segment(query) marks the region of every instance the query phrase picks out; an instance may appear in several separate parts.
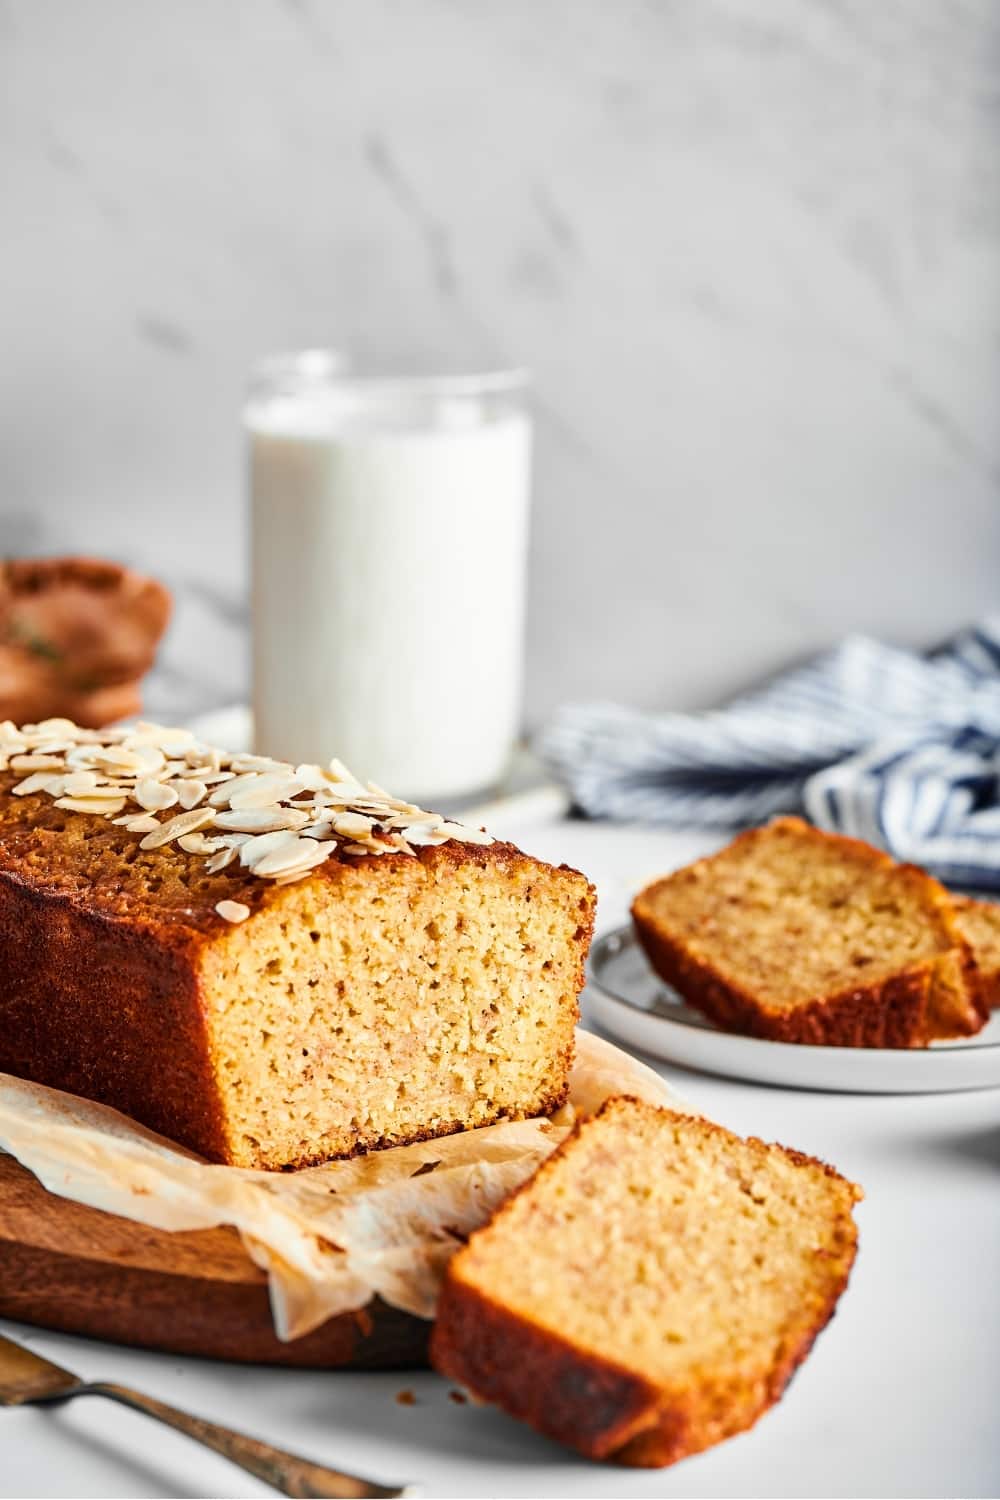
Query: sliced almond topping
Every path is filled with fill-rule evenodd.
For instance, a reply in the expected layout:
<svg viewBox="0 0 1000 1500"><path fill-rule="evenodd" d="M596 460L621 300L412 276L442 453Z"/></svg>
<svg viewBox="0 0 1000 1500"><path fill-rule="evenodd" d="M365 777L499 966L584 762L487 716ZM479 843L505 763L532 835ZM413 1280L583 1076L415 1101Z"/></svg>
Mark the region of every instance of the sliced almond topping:
<svg viewBox="0 0 1000 1500"><path fill-rule="evenodd" d="M333 820L333 826L338 834L356 840L363 839L372 833L374 826L374 820L369 817L351 812L336 814Z"/></svg>
<svg viewBox="0 0 1000 1500"><path fill-rule="evenodd" d="M205 797L207 793L207 788L204 782L192 778L192 780L177 780L169 784L176 794L181 807L188 810L198 805Z"/></svg>
<svg viewBox="0 0 1000 1500"><path fill-rule="evenodd" d="M286 829L281 829L246 838L240 849L240 863L246 868L254 868L259 861L273 852L296 846L299 842L297 834Z"/></svg>
<svg viewBox="0 0 1000 1500"><path fill-rule="evenodd" d="M130 832L148 833L153 832L159 828L159 821L149 813L141 813L139 814L128 814L124 816L114 818L113 822L117 825L123 826Z"/></svg>
<svg viewBox="0 0 1000 1500"><path fill-rule="evenodd" d="M353 774L338 758L334 757L328 763L329 774L336 781L352 783L360 785L357 778Z"/></svg>
<svg viewBox="0 0 1000 1500"><path fill-rule="evenodd" d="M333 847L331 843L320 844L314 840L296 837L293 847L277 848L265 855L253 864L253 872L259 876L274 876L286 874L294 870L305 871L323 862L329 857Z"/></svg>
<svg viewBox="0 0 1000 1500"><path fill-rule="evenodd" d="M268 757L242 752L233 756L231 760L232 767L237 773L248 772L287 772L290 768L288 764Z"/></svg>
<svg viewBox="0 0 1000 1500"><path fill-rule="evenodd" d="M233 848L225 848L216 852L208 861L206 865L206 871L211 874L217 873L225 869L236 857L237 851Z"/></svg>
<svg viewBox="0 0 1000 1500"><path fill-rule="evenodd" d="M407 825L402 831L405 838L409 844L419 847L435 847L448 841L449 836L440 825L425 823Z"/></svg>
<svg viewBox="0 0 1000 1500"><path fill-rule="evenodd" d="M483 830L475 829L452 822L444 822L441 826L441 831L445 833L449 839L476 845L491 845L494 841L493 837Z"/></svg>
<svg viewBox="0 0 1000 1500"><path fill-rule="evenodd" d="M187 852L197 854L208 854L212 852L211 843L202 831L197 831L181 835L177 841L180 847Z"/></svg>
<svg viewBox="0 0 1000 1500"><path fill-rule="evenodd" d="M47 789L55 778L49 772L37 771L16 784L11 788L13 795L23 796Z"/></svg>
<svg viewBox="0 0 1000 1500"><path fill-rule="evenodd" d="M127 802L124 796L103 800L96 798L81 798L70 796L65 796L55 799L55 806L70 811L86 813L104 816L111 816L121 812Z"/></svg>
<svg viewBox="0 0 1000 1500"><path fill-rule="evenodd" d="M275 806L266 808L248 808L220 812L217 816L217 823L220 828L251 833L261 833L283 829L297 829L305 826L309 820L308 812L299 809Z"/></svg>
<svg viewBox="0 0 1000 1500"><path fill-rule="evenodd" d="M145 775L155 777L162 771L166 764L166 758L163 752L156 746L144 744L129 745L130 751L136 761L142 768Z"/></svg>
<svg viewBox="0 0 1000 1500"><path fill-rule="evenodd" d="M151 778L145 778L137 782L133 795L136 802L147 811L168 809L178 803L178 792L172 787Z"/></svg>
<svg viewBox="0 0 1000 1500"><path fill-rule="evenodd" d="M328 858L338 846L359 857L397 852L413 857L417 849L453 840L482 846L494 842L489 834L445 819L391 795L375 782L360 783L342 762L333 759L327 768L314 765L295 766L256 754L234 754L200 743L190 732L147 723L102 730L85 730L64 719L19 727L8 721L0 724L0 769L27 772L10 790L20 797L43 792L65 810L112 819L129 833L142 835L141 848L154 849L175 840L185 852L203 856L212 873L227 867L239 854L246 869L280 884L299 879ZM156 815L179 806L177 815L162 821ZM216 824L212 838L201 831Z"/></svg>
<svg viewBox="0 0 1000 1500"><path fill-rule="evenodd" d="M250 908L243 903L227 899L218 902L215 907L215 911L228 922L236 924L247 920L250 915Z"/></svg>
<svg viewBox="0 0 1000 1500"><path fill-rule="evenodd" d="M65 763L61 756L28 753L12 756L9 763L11 768L16 771L39 771L43 770L56 771L65 769Z"/></svg>
<svg viewBox="0 0 1000 1500"><path fill-rule="evenodd" d="M184 834L190 833L214 823L215 813L211 808L200 808L184 812L158 825L157 830L148 834L141 840L140 848L149 849L160 847Z"/></svg>
<svg viewBox="0 0 1000 1500"><path fill-rule="evenodd" d="M101 779L92 771L77 771L63 779L63 793L75 796L88 796L92 792L96 793L103 789L106 796L109 785L106 779Z"/></svg>
<svg viewBox="0 0 1000 1500"><path fill-rule="evenodd" d="M209 799L211 805L217 807L228 807L232 796L245 788L249 788L256 783L259 778L259 773L250 771L233 777L228 782L218 786Z"/></svg>
<svg viewBox="0 0 1000 1500"><path fill-rule="evenodd" d="M230 786L229 806L233 809L266 807L272 804L290 800L303 790L302 784L296 777L285 774L261 774L247 779L241 778Z"/></svg>
<svg viewBox="0 0 1000 1500"><path fill-rule="evenodd" d="M72 721L66 718L52 717L32 726L25 726L25 730L33 730L43 737L46 736L73 739L79 732L78 726Z"/></svg>

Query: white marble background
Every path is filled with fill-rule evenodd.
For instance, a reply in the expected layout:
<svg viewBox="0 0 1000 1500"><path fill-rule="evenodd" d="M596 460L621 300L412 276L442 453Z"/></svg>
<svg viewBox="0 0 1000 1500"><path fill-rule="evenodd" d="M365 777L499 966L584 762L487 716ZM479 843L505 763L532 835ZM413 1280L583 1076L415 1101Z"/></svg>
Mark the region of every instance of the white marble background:
<svg viewBox="0 0 1000 1500"><path fill-rule="evenodd" d="M246 669L242 471L238 411L248 361L273 346L346 342L362 358L411 364L526 362L537 372L539 461L532 561L528 709L532 724L563 698L602 694L650 704L698 705L857 626L927 644L1000 598L1000 7L991 0L221 0L0 0L0 382L0 551L88 549L144 564L174 584L182 601L153 706L181 712L243 695Z"/></svg>

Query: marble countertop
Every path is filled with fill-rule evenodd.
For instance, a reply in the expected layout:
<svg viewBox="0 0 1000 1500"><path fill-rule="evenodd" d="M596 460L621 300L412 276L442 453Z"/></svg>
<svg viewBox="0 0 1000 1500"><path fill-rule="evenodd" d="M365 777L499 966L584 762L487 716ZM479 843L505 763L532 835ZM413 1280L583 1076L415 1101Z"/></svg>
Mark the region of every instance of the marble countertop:
<svg viewBox="0 0 1000 1500"><path fill-rule="evenodd" d="M859 1259L838 1313L779 1405L750 1432L665 1472L628 1471L588 1464L496 1412L450 1401L448 1384L430 1373L372 1374L279 1371L160 1356L7 1324L2 1329L87 1376L112 1378L330 1464L384 1479L418 1482L427 1496L749 1496L992 1495L1000 1490L995 1398L1000 1322L1000 1283L996 1275L1000 1230L998 1091L910 1097L832 1095L775 1089L694 1074L664 1065L662 1071L691 1103L736 1131L777 1139L827 1159L864 1186ZM271 1493L214 1456L138 1416L95 1400L56 1408L0 1412L0 1496L244 1496ZM600 927L621 921L629 894L652 873L683 862L705 849L704 838L554 820L543 825L501 828L542 856L586 868L601 891ZM402 1390L413 1392L413 1405L396 1401Z"/></svg>

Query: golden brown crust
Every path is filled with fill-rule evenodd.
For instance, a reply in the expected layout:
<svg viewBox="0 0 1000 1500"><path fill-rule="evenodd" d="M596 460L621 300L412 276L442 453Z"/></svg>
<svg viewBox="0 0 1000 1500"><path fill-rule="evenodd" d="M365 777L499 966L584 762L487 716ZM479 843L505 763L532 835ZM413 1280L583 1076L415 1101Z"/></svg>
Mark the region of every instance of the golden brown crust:
<svg viewBox="0 0 1000 1500"><path fill-rule="evenodd" d="M430 1343L431 1364L442 1374L539 1431L594 1459L608 1459L630 1467L663 1467L694 1454L754 1424L781 1397L792 1376L836 1311L856 1256L857 1230L848 1208L841 1224L840 1266L808 1329L782 1341L770 1365L752 1380L740 1373L701 1371L698 1381L670 1390L610 1360L603 1359L515 1313L463 1279L464 1249L449 1263ZM470 1238L470 1246L503 1222L518 1197L541 1189L589 1122L582 1121L528 1182L511 1195L484 1228ZM863 1194L826 1163L790 1148L779 1148L795 1165L819 1171L844 1187L847 1203L858 1201ZM674 1111L659 1111L726 1139L734 1139L723 1127ZM655 1108L624 1096L608 1100L593 1118L597 1120L626 1104L648 1111ZM744 1145L762 1153L774 1148L752 1136Z"/></svg>
<svg viewBox="0 0 1000 1500"><path fill-rule="evenodd" d="M0 1070L108 1104L210 1159L226 1160L226 1142L217 1087L211 1063L192 956L156 932L75 905L67 898L35 891L22 880L0 872Z"/></svg>
<svg viewBox="0 0 1000 1500"><path fill-rule="evenodd" d="M630 1372L566 1344L470 1287L448 1276L430 1339L431 1364L443 1375L547 1435L595 1459L604 1458L656 1419L659 1394L655 1386Z"/></svg>
<svg viewBox="0 0 1000 1500"><path fill-rule="evenodd" d="M104 818L66 812L44 793L16 798L9 793L25 773L0 772L0 878L19 880L44 893L65 896L76 910L153 926L164 939L182 943L227 931L228 923L214 910L218 902L226 899L244 903L254 912L281 898L281 890L235 862L222 872L207 874L204 860L190 855L172 843L150 850L140 849L140 837ZM506 841L475 845L453 840L432 848L420 848L413 856L402 853L366 856L347 854L339 843L329 859L306 878L310 883L337 882L343 868L398 867L415 858L432 867L524 869L551 869Z"/></svg>
<svg viewBox="0 0 1000 1500"><path fill-rule="evenodd" d="M761 997L694 952L684 936L671 931L657 910L657 895L687 870L653 883L638 895L631 909L637 935L655 971L721 1028L748 1035L795 1044L864 1047L919 1047L936 1038L975 1034L984 1024L989 1008L973 950L958 924L948 891L924 871L913 865L896 865L887 854L853 838L823 833L797 818L784 818L766 828L749 830L735 838L729 849L751 848L775 829L788 830L805 842L835 846L864 869L893 870L895 880L921 901L942 934L942 952L871 984L855 984L835 992L817 995L792 1007L770 1008ZM711 872L711 858L689 868Z"/></svg>
<svg viewBox="0 0 1000 1500"><path fill-rule="evenodd" d="M908 1047L924 1045L930 972L927 966L898 975L876 986L861 987L785 1011L768 1011L730 980L723 979L711 966L694 957L683 945L645 921L640 912L633 910L637 933L655 971L688 1001L721 1028L742 1034L782 1042L815 1045L863 1047Z"/></svg>

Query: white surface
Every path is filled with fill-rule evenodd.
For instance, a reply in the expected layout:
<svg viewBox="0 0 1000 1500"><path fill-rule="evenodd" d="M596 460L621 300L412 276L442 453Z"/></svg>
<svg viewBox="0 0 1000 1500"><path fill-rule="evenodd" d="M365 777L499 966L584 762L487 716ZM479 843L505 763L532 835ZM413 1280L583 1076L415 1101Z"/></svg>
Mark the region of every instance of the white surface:
<svg viewBox="0 0 1000 1500"><path fill-rule="evenodd" d="M481 792L501 779L520 728L531 435L519 387L491 399L489 384L432 396L421 387L348 382L297 397L256 398L248 408L251 484L253 699L259 748L293 763L321 761L328 746L357 773L421 802Z"/></svg>
<svg viewBox="0 0 1000 1500"><path fill-rule="evenodd" d="M996 190L1000 8L993 0L544 0L462 5L453 0L240 0L238 26L225 0L5 0L0 10L0 129L5 275L0 283L3 551L65 547L130 555L184 588L166 659L197 688L184 709L246 694L244 639L231 622L245 600L244 477L238 414L248 364L267 349L350 344L360 359L429 367L524 363L538 376L538 467L529 600L528 701L531 721L580 694L679 707L716 699L759 673L862 626L927 644L996 602L1000 530L1000 195ZM174 719L174 678L160 678L156 714Z"/></svg>
<svg viewBox="0 0 1000 1500"><path fill-rule="evenodd" d="M829 1160L865 1187L859 1258L841 1308L782 1401L753 1431L664 1472L623 1471L585 1463L495 1412L451 1403L446 1384L430 1374L375 1375L299 1373L230 1366L145 1354L5 1324L3 1329L84 1374L114 1378L322 1460L375 1475L423 1482L427 1496L539 1497L798 1496L989 1496L1000 1492L1000 1449L996 1437L996 1378L1000 1346L1000 1191L1000 1092L914 1097L853 1097L769 1089L667 1068L663 1071L691 1101L729 1127L782 1141ZM58 1410L0 1411L0 1496L245 1496L269 1493L225 1464L140 1418L94 1400ZM540 855L581 866L598 881L603 928L621 922L627 899L645 880L706 850L705 839L573 823L540 829L500 828ZM418 1404L400 1407L394 1396L408 1388Z"/></svg>
<svg viewBox="0 0 1000 1500"><path fill-rule="evenodd" d="M793 1088L809 1088L854 1093L924 1093L1000 1087L1000 1011L973 1038L935 1043L928 1049L871 1049L793 1045L732 1034L716 1028L659 978L651 968L629 922L600 939L591 955L589 999L591 1015L615 1038L654 1057L718 1075Z"/></svg>

